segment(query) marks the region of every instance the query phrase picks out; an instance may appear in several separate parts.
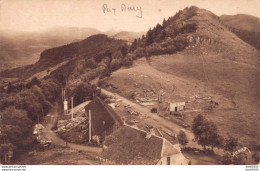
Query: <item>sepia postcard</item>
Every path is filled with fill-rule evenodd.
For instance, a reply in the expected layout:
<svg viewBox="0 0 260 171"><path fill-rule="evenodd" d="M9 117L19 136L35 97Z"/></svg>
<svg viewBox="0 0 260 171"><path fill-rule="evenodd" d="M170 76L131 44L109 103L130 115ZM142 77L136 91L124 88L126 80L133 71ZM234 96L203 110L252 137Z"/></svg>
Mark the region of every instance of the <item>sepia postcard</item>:
<svg viewBox="0 0 260 171"><path fill-rule="evenodd" d="M12 171L6 165L179 165L217 165L248 165L247 170L258 170L260 155L260 0L103 0L0 0L0 163L5 171Z"/></svg>

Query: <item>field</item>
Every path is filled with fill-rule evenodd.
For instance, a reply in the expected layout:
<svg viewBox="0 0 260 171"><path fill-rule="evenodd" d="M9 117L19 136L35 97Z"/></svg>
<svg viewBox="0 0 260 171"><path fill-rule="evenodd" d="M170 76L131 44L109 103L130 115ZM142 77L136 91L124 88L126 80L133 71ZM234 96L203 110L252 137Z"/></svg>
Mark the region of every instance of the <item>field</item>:
<svg viewBox="0 0 260 171"><path fill-rule="evenodd" d="M199 81L201 85L204 85L205 91L210 91L220 96L219 107L215 110L209 111L205 111L209 119L213 120L221 131L225 133L229 133L238 137L247 145L251 144L260 145L258 141L260 137L259 126L259 121L260 91L259 87L260 79L260 75L259 68L253 65L243 63L233 62L229 60L221 59L214 54L198 55L200 60L190 52L189 51L185 51L179 54L166 56L156 56L151 58L150 61L151 66L161 71L168 73L173 73L182 78L190 80L195 78L195 81ZM234 105L226 106L222 105L224 101L221 99L226 99ZM188 116L193 117L193 113L187 113Z"/></svg>
<svg viewBox="0 0 260 171"><path fill-rule="evenodd" d="M191 103L187 103L187 110L183 112L185 121L190 125L197 114L202 113L211 120L215 122L222 135L232 134L237 137L243 142L245 146L252 147L259 146L258 142L260 133L258 128L259 126L259 120L258 107L260 102L259 97L258 83L260 76L257 68L248 64L233 62L224 59L219 61L217 56L204 56L204 61L195 59L192 55L188 55L184 53L179 54L155 56L148 59L149 65L145 58L141 58L135 62L133 67L121 69L113 73L109 79L104 81L105 87L129 99L134 100L137 93L146 98L147 94L143 91L148 89L156 94L160 90L166 91L162 97L163 102L189 101L193 96L206 97L211 97L211 99L219 104L217 108L207 108L211 105L207 102L198 100Z"/></svg>

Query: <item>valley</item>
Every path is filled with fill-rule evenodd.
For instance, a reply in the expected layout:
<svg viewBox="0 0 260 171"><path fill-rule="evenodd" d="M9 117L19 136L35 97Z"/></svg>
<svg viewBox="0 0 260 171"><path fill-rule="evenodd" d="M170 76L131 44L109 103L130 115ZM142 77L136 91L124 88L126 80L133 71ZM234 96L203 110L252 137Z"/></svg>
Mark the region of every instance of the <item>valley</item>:
<svg viewBox="0 0 260 171"><path fill-rule="evenodd" d="M260 147L259 111L260 107L260 53L257 42L251 41L255 26L246 26L235 21L237 17L247 23L238 16L232 19L226 16L220 17L207 10L193 6L184 8L171 17L150 29L142 37L142 32L100 32L96 29L86 28L82 30L73 28L58 36L63 37L63 44L52 44L54 47L41 46L41 53L37 52L38 59L27 50L31 65L0 71L0 110L1 117L5 118L4 130L0 137L4 142L3 147L17 155L19 159L13 159L13 163L46 164L54 164L46 158L55 158L55 152L65 160L54 160L60 164L111 164L118 162L126 162L119 164L162 163L170 156L167 152L180 157L174 164L214 165L225 164L255 164L252 154L259 155ZM243 148L248 148L251 152L246 157L242 156L235 158L233 154ZM140 156L137 148L145 149L147 145L158 148L147 152L153 156L145 156L147 150L140 150ZM43 129L32 136L31 131L40 125ZM19 142L16 135L26 135L25 141ZM28 159L21 162L23 155L34 158L37 162ZM233 26L240 31L236 31L228 26L229 20L234 22ZM51 37L56 37L54 31L45 34L50 34L49 43L53 43ZM3 49L6 55L8 50L15 53L12 49L16 45L10 45L11 49L7 48ZM245 38L242 30L247 30L251 36ZM128 150L134 154L129 155L120 152ZM76 30L79 35L70 36ZM124 160L115 154L123 154ZM10 54L7 58L18 59ZM109 157L115 157L114 161L110 161ZM14 118L20 122L14 123ZM74 156L80 153L79 157Z"/></svg>

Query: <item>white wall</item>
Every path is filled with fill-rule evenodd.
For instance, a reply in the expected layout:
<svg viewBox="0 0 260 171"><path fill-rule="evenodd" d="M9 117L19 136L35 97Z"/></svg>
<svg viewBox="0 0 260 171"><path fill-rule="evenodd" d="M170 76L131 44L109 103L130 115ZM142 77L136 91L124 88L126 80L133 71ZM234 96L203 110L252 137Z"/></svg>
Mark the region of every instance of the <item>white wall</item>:
<svg viewBox="0 0 260 171"><path fill-rule="evenodd" d="M171 156L170 157L170 165L188 165L189 161L188 159L184 157L182 153L177 153L179 154L175 154ZM159 165L167 165L167 157L164 157L160 159L160 161L156 164Z"/></svg>

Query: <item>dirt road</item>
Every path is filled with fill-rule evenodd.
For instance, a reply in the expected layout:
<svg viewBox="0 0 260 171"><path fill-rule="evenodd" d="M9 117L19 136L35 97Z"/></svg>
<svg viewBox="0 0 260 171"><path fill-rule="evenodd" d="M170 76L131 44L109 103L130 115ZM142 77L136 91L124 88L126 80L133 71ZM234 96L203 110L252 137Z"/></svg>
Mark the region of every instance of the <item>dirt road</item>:
<svg viewBox="0 0 260 171"><path fill-rule="evenodd" d="M72 143L69 143L60 138L51 130L52 128L55 124L57 120L58 116L58 109L57 104L50 113L46 116L44 126L45 127L41 133L41 136L46 140L52 141L52 143L61 146L66 147L66 146L72 149L86 151L91 153L95 153L99 154L102 152L102 148L96 147L92 147L84 145L80 145Z"/></svg>
<svg viewBox="0 0 260 171"><path fill-rule="evenodd" d="M189 140L190 145L198 147L199 147L196 142L195 144L192 140L194 137L192 133L188 130L187 130L180 126L163 118L158 116L157 114L151 113L149 109L142 106L127 99L115 93L113 93L103 89L101 89L101 93L105 94L106 95L113 96L115 97L123 103L131 106L138 111L146 115L148 117L144 120L147 122L152 125L156 127L163 127L163 128L176 134L178 134L180 130L183 130L186 134Z"/></svg>
<svg viewBox="0 0 260 171"><path fill-rule="evenodd" d="M145 122L155 127L160 128L163 130L165 130L178 134L180 130L183 130L186 134L189 141L189 142L187 145L187 146L195 148L200 149L202 150L203 148L195 142L193 141L194 137L193 133L190 131L178 125L173 122L167 120L157 115L158 114L151 113L149 109L145 107L131 101L115 93L113 93L103 89L101 89L101 93L105 94L106 95L113 96L115 97L123 103L127 105L129 104L133 108L138 111L142 113L148 117L141 121L144 122ZM215 149L214 152L218 154L223 154L222 150Z"/></svg>

